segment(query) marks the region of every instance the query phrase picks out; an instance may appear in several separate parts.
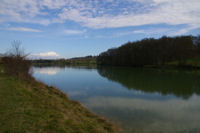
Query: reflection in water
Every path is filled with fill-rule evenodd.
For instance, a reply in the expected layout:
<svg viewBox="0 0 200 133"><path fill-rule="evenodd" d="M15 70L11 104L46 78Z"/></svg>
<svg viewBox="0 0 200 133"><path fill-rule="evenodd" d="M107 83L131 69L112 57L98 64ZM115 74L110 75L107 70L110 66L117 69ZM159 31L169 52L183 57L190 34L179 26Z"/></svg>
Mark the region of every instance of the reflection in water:
<svg viewBox="0 0 200 133"><path fill-rule="evenodd" d="M199 128L200 118L200 108L199 97L194 96L189 100L187 101L179 99L172 99L164 101L156 100L151 100L132 98L110 97L96 97L87 99L87 107L89 107L95 112L111 120L119 122L123 128L127 133L158 133L162 132L167 133L180 133L184 132L188 133L193 131L200 132L200 126Z"/></svg>
<svg viewBox="0 0 200 133"><path fill-rule="evenodd" d="M112 67L99 67L98 70L99 74L104 77L112 81L115 81L120 83L124 86L129 89L139 90L145 92L149 92L153 93L158 92L162 94L163 95L172 94L176 96L179 96L183 98L188 98L194 94L196 94L200 95L200 73L197 73L197 71L193 72L183 71L177 71L173 70L169 71L165 71L149 69L141 69L125 68L127 69Z"/></svg>
<svg viewBox="0 0 200 133"><path fill-rule="evenodd" d="M50 85L54 85L62 91L67 93L67 94L71 99L78 100L85 106L95 113L105 117L112 121L120 124L125 133L200 133L200 127L199 125L200 121L200 77L198 72L174 71L165 71L141 69L125 68L103 67L97 69L84 67L72 68L74 67L61 68L49 67L47 68L33 68L34 71L33 76L37 79L42 81ZM40 71L40 69L47 71L60 70L54 75L48 75Z"/></svg>
<svg viewBox="0 0 200 133"><path fill-rule="evenodd" d="M36 73L44 74L51 75L55 75L60 71L63 69L56 67L42 67L40 68L35 68L34 71Z"/></svg>

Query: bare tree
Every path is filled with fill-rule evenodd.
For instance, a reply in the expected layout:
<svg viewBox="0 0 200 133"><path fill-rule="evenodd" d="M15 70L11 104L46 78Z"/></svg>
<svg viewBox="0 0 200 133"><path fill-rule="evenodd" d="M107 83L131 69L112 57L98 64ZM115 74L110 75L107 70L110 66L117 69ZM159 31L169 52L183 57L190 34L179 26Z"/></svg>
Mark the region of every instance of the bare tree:
<svg viewBox="0 0 200 133"><path fill-rule="evenodd" d="M25 54L24 50L25 49L21 48L21 42L19 41L14 41L13 40L11 49L7 52L6 56L2 58L5 68L4 66L5 70L5 71L7 74L16 76L21 79L28 79L30 77L29 72L30 67L31 69L31 61L30 61L26 59L29 54Z"/></svg>
<svg viewBox="0 0 200 133"><path fill-rule="evenodd" d="M19 58L23 58L24 59L30 54L25 54L25 50L21 47L21 41L17 40L14 40L11 44L11 48L7 53L6 55L12 57Z"/></svg>

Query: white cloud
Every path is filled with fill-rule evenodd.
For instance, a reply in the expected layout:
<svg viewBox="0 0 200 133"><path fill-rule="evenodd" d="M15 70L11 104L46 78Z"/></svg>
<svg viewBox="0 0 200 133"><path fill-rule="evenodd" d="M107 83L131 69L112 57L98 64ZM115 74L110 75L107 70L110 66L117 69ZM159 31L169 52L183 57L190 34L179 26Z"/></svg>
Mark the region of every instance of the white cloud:
<svg viewBox="0 0 200 133"><path fill-rule="evenodd" d="M49 8L50 9L58 9L66 5L67 3L68 5L68 1L64 0L40 0L39 4L40 4L41 7L45 7L44 6Z"/></svg>
<svg viewBox="0 0 200 133"><path fill-rule="evenodd" d="M33 58L40 59L40 58L45 59L56 59L62 57L60 55L55 52L51 51L49 52L44 52L37 54L31 54L29 58Z"/></svg>
<svg viewBox="0 0 200 133"><path fill-rule="evenodd" d="M39 56L44 57L49 56L49 57L53 56L54 57L58 57L59 55L55 52L47 52L45 53L39 53Z"/></svg>
<svg viewBox="0 0 200 133"><path fill-rule="evenodd" d="M158 24L165 23L171 25L186 24L192 27L194 27L191 25L196 25L196 28L200 28L200 1L198 0L189 0L191 1L185 0L156 0L152 1L149 7L148 6L145 8L150 8L148 12L140 13L130 12L130 11L124 15L125 14L119 14L115 15L111 14L104 14L101 16L92 16L91 13L85 15L83 11L77 8L78 9L63 9L63 11L59 14L60 20L64 22L64 21L71 20L79 23L84 26L91 28L97 29L102 28L113 28L129 26L137 26L149 24ZM188 31L194 28L188 28L187 32ZM133 0L134 3L138 0ZM153 8L150 7L153 6Z"/></svg>
<svg viewBox="0 0 200 133"><path fill-rule="evenodd" d="M21 27L14 27L10 28L2 28L0 29L12 31L17 31L30 32L43 32L41 30L29 28Z"/></svg>
<svg viewBox="0 0 200 133"><path fill-rule="evenodd" d="M86 30L74 30L66 29L68 30L64 30L64 34L69 35L75 35L82 34L86 32Z"/></svg>
<svg viewBox="0 0 200 133"><path fill-rule="evenodd" d="M46 25L53 23L64 23L67 21L73 21L78 23L82 26L91 28L95 29L104 28L113 28L129 26L137 26L149 24L156 24L165 23L171 25L185 24L191 27L184 30L185 33L193 29L193 24L197 26L194 28L200 28L200 0L123 0L125 1L117 0L108 0L104 1L98 0L89 0L85 1L79 0L42 0L38 1L34 0L1 0L0 9L0 21L5 22L17 22L36 23ZM54 13L45 11L46 8ZM124 3L127 3L126 7L122 7ZM78 32L74 32L74 34L78 34Z"/></svg>

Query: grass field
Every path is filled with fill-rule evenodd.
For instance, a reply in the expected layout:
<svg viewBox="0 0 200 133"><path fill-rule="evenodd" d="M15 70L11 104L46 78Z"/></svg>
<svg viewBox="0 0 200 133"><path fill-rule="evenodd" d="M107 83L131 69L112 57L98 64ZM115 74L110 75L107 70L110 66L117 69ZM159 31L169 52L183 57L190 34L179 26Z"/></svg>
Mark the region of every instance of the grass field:
<svg viewBox="0 0 200 133"><path fill-rule="evenodd" d="M47 86L34 80L28 82L22 81L14 77L8 76L3 73L3 68L0 64L0 131L7 133L69 133L117 133L121 132L119 128L108 122L103 118L99 117L94 114L90 112L85 108L78 102L70 100L67 96L58 90L52 87Z"/></svg>
<svg viewBox="0 0 200 133"><path fill-rule="evenodd" d="M193 67L200 68L200 58L198 57L199 58L194 58L185 60L184 64L183 65L183 66L188 67ZM168 62L167 65L174 66L176 67L180 65L178 61L174 61L172 62Z"/></svg>

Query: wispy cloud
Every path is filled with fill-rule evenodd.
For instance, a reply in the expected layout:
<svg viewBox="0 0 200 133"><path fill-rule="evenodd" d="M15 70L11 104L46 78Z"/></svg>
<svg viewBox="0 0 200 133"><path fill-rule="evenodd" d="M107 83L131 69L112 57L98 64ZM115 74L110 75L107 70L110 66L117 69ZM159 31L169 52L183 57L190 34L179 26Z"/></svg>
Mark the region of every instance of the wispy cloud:
<svg viewBox="0 0 200 133"><path fill-rule="evenodd" d="M174 31L173 30L172 28L149 28L147 29L141 29L129 31L116 33L113 35L117 37L128 35L135 34L153 35L156 35L166 33L164 34L168 34Z"/></svg>
<svg viewBox="0 0 200 133"><path fill-rule="evenodd" d="M82 34L86 32L86 30L73 30L67 29L66 31L65 29L63 33L67 35L75 35Z"/></svg>
<svg viewBox="0 0 200 133"><path fill-rule="evenodd" d="M189 25L191 26L187 27L174 31L168 34L173 36L185 34L190 31L196 29L200 27L197 25Z"/></svg>
<svg viewBox="0 0 200 133"><path fill-rule="evenodd" d="M26 32L43 32L41 30L29 28L21 27L12 27L10 28L0 28L3 30L15 31Z"/></svg>
<svg viewBox="0 0 200 133"><path fill-rule="evenodd" d="M200 1L198 0L190 0L192 1L184 0L150 0L151 1L149 4L149 0L144 0L148 3L148 5L144 4L139 6L140 7L135 7L135 8L140 11L129 10L125 10L125 15L122 10L122 13L112 13L117 12L118 8L109 9L114 11L109 14L108 8L103 10L108 12L108 13L105 13L99 16L98 13L98 9L97 9L93 7L86 12L77 8L67 9L69 8L63 8L62 12L59 15L60 20L64 21L71 20L79 23L84 26L91 28L97 29L102 28L113 28L129 26L137 26L149 24L157 24L164 23L172 25L183 24L194 25L198 25L199 28L200 26L200 16L199 18L200 10ZM129 5L134 5L135 1L137 4L138 0L133 0L134 3L133 3ZM92 12L93 10L97 11L93 14ZM144 11L143 13L144 8L145 7L146 12ZM130 3L131 0L129 0ZM115 2L112 3L115 4Z"/></svg>
<svg viewBox="0 0 200 133"><path fill-rule="evenodd" d="M64 23L70 21L76 22L82 26L94 29L105 28L113 28L131 26L138 26L150 24L158 24L165 23L170 25L174 25L185 24L192 27L196 24L196 28L200 28L200 0L122 0L107 0L103 1L99 0L89 0L85 1L79 0L42 0L38 1L34 0L2 0L0 6L0 22L15 22L36 23L44 25L48 25L54 23ZM77 31L66 31L67 34L81 34L81 32ZM187 28L187 32L194 28Z"/></svg>
<svg viewBox="0 0 200 133"><path fill-rule="evenodd" d="M129 35L137 35L139 34L145 36L143 37L148 37L156 35L161 35L174 36L187 33L190 30L194 29L196 27L190 27L182 28L178 29L173 27L164 28L156 27L153 27L149 28L143 28L132 30L126 31L114 32L108 35L99 35L95 37L98 38L112 38L121 37Z"/></svg>

